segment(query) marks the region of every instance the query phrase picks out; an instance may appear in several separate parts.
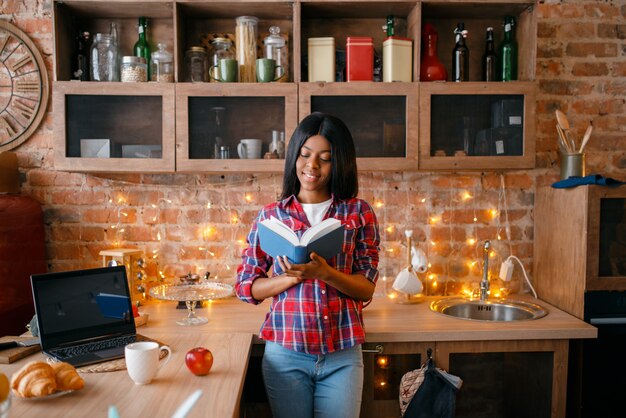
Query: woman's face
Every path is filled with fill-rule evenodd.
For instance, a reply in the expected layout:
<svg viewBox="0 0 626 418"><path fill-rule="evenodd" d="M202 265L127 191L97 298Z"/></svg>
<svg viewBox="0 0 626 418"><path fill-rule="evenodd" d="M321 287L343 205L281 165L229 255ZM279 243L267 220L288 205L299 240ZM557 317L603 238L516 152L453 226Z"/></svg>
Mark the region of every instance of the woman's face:
<svg viewBox="0 0 626 418"><path fill-rule="evenodd" d="M296 171L300 186L298 198L301 203L320 203L330 198L330 183L332 168L331 149L331 145L327 139L320 135L315 135L307 139L301 147L296 163Z"/></svg>

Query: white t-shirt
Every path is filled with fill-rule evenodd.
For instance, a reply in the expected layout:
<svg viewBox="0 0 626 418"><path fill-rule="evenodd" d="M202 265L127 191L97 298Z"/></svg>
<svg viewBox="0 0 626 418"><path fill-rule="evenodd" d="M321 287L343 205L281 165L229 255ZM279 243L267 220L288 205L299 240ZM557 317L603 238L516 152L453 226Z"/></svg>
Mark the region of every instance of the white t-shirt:
<svg viewBox="0 0 626 418"><path fill-rule="evenodd" d="M328 200L320 203L307 204L303 203L301 205L308 219L311 226L314 226L320 223L323 219L326 213L332 202L332 198Z"/></svg>

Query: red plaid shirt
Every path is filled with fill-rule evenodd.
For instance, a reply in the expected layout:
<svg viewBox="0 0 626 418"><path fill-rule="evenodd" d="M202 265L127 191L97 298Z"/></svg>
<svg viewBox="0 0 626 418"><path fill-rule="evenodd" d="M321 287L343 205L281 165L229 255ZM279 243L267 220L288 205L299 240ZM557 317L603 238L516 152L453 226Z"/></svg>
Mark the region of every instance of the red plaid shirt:
<svg viewBox="0 0 626 418"><path fill-rule="evenodd" d="M307 279L302 282L273 297L270 309L262 326L260 335L262 339L275 342L291 350L312 354L323 354L351 347L364 342L365 338L362 314L362 302L352 299L320 280ZM375 283L378 277L379 230L376 217L370 205L361 199L339 200L334 198L325 216L339 219L345 227L343 251L328 261L329 265L346 274L360 274ZM262 302L252 297L251 286L256 278L279 276L283 272L276 262L260 248L257 231L257 223L272 216L276 217L293 229L300 237L310 226L304 211L294 195L281 201L268 205L261 210L248 235L248 247L243 251L242 262L237 271L236 294L244 301L255 304Z"/></svg>

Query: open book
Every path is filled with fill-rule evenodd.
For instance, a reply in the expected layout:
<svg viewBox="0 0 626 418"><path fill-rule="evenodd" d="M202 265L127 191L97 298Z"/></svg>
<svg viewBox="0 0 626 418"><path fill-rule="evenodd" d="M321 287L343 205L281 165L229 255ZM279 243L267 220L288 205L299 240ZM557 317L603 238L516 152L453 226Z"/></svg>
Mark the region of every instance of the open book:
<svg viewBox="0 0 626 418"><path fill-rule="evenodd" d="M274 258L278 256L286 256L290 262L297 264L303 264L310 261L309 254L315 252L325 259L331 258L342 250L344 227L338 219L329 218L305 231L300 239L293 230L275 217L261 221L258 225L258 231L261 249Z"/></svg>

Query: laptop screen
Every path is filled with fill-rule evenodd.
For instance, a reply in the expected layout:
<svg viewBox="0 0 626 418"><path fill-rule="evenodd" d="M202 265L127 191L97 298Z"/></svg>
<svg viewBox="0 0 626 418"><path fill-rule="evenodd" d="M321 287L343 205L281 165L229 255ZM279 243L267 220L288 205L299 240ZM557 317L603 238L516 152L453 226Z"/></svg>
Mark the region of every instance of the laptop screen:
<svg viewBox="0 0 626 418"><path fill-rule="evenodd" d="M102 268L32 275L31 281L42 346L43 350L69 345L78 341L136 333L132 312L131 301L125 267L115 266Z"/></svg>

